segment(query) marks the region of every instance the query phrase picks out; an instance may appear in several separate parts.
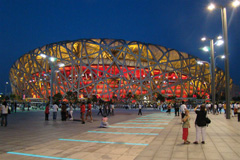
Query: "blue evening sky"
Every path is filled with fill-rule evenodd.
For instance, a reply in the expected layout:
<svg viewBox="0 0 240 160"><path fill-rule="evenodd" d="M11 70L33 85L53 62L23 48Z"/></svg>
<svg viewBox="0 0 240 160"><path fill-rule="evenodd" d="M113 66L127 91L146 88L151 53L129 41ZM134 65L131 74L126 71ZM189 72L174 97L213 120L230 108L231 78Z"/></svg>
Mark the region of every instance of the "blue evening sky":
<svg viewBox="0 0 240 160"><path fill-rule="evenodd" d="M209 61L209 54L202 52L199 48L210 43L200 41L202 36L214 37L222 34L221 15L220 9L210 12L205 8L211 0L0 0L0 63L1 67L0 72L0 92L5 93L5 82L9 80L9 71L13 63L24 54L31 50L45 45L50 43L67 40L73 40L85 38L101 38L122 39L130 41L137 41L161 45L166 47L175 49L198 57L203 60ZM230 55L230 75L235 84L240 84L240 11L240 7L236 9L227 8L228 22L229 51ZM215 47L216 55L220 55L224 53L224 47ZM217 66L224 69L224 60L217 59ZM223 5L227 4L231 0L212 0ZM9 93L10 86L7 88Z"/></svg>

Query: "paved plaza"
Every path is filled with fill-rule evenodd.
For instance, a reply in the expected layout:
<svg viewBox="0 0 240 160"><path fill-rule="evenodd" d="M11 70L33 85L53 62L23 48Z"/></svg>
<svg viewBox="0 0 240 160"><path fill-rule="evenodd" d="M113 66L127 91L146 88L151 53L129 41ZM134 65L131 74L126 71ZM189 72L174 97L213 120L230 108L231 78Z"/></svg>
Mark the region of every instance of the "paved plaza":
<svg viewBox="0 0 240 160"><path fill-rule="evenodd" d="M13 113L8 116L9 122L8 127L0 127L0 160L33 160L48 159L77 160L99 160L103 159L110 160L193 160L240 160L240 122L238 122L236 117L226 120L224 114L214 115L208 115L212 122L207 128L207 133L206 144L194 144L184 145L182 138L182 129L180 121L180 117L175 117L173 113L170 116L163 112L152 110L143 110L143 116L137 116L137 110L116 109L115 115L109 117L110 128L98 128L101 120L101 116L97 116L97 111L93 110L93 123L88 122L85 124L81 124L79 111L74 112L75 121L60 121L60 112L56 121L52 121L52 112L49 121L44 121L44 111L34 111ZM189 136L191 142L195 141L195 132L194 121L196 116L194 112L191 112L191 126Z"/></svg>

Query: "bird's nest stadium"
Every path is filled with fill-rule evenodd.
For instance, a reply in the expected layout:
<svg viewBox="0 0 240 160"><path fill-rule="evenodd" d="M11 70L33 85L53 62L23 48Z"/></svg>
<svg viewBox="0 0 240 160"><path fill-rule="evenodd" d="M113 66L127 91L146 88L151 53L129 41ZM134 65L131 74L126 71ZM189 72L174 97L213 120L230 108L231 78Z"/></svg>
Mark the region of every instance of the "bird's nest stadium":
<svg viewBox="0 0 240 160"><path fill-rule="evenodd" d="M200 65L196 62L201 59L186 53L180 52L174 49L170 49L162 46L134 41L130 41L110 39L81 39L73 41L65 41L49 44L35 49L25 54L17 60L12 66L9 73L12 90L14 94L31 98L41 98L48 99L52 89L52 94L60 93L64 95L69 91L75 92L79 98L91 98L92 94L104 99L109 100L114 96L119 99L124 98L130 93L133 95L142 95L150 99L154 96L155 93L160 93L165 96L175 96L180 98L184 98L190 95L197 94L203 96L209 96L211 93L211 80L210 67L208 63ZM216 92L219 93L224 90L225 80L224 72L217 68L215 77L216 81Z"/></svg>

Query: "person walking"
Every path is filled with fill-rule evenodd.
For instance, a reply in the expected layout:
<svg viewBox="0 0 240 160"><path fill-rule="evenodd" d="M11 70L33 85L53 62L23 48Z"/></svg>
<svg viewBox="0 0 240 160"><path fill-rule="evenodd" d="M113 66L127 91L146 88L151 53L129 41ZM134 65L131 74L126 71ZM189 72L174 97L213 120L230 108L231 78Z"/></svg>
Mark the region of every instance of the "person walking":
<svg viewBox="0 0 240 160"><path fill-rule="evenodd" d="M57 115L58 109L59 108L57 104L55 103L53 106L53 120L56 120L57 119Z"/></svg>
<svg viewBox="0 0 240 160"><path fill-rule="evenodd" d="M93 122L92 113L92 106L90 102L87 103L87 109L86 120L86 122L89 115L91 122L90 120L91 124Z"/></svg>
<svg viewBox="0 0 240 160"><path fill-rule="evenodd" d="M188 128L190 128L190 119L189 110L186 109L185 112L185 117L184 115L182 122L184 123L182 124L183 132L182 139L184 140L184 144L190 144L190 142L188 140Z"/></svg>
<svg viewBox="0 0 240 160"><path fill-rule="evenodd" d="M4 101L1 106L0 108L1 112L1 125L2 127L4 124L5 128L8 124L7 118L8 116L8 112L9 106L8 106L6 101Z"/></svg>
<svg viewBox="0 0 240 160"><path fill-rule="evenodd" d="M196 138L195 142L192 143L197 144L198 144L200 139L200 134L202 137L202 142L200 143L205 144L206 128L206 116L207 114L206 109L204 104L203 103L200 107L200 109L199 111L197 106L194 110L197 115L195 122L196 132Z"/></svg>
<svg viewBox="0 0 240 160"><path fill-rule="evenodd" d="M83 102L80 107L81 109L81 116L82 124L85 124L84 116L85 114L85 103Z"/></svg>
<svg viewBox="0 0 240 160"><path fill-rule="evenodd" d="M45 109L45 121L48 121L49 119L49 105L48 103Z"/></svg>
<svg viewBox="0 0 240 160"><path fill-rule="evenodd" d="M139 107L138 115L141 114L142 116L142 106L139 102L138 108Z"/></svg>
<svg viewBox="0 0 240 160"><path fill-rule="evenodd" d="M103 105L101 103L99 106L99 111L97 115L99 115L99 114L103 115L102 110L103 112Z"/></svg>

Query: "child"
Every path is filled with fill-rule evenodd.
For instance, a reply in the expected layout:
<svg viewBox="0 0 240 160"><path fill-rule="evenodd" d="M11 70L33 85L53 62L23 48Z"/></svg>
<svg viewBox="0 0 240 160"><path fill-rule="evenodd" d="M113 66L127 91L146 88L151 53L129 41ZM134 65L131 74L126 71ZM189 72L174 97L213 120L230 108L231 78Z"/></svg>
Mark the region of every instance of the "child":
<svg viewBox="0 0 240 160"><path fill-rule="evenodd" d="M107 115L106 117L105 115L102 119L100 126L100 128L108 128L108 124L109 125L107 121L108 121Z"/></svg>
<svg viewBox="0 0 240 160"><path fill-rule="evenodd" d="M190 121L189 123L190 119L189 110L186 109L185 111L185 115L183 119L182 120L183 124L182 125L183 129L183 133L182 138L184 140L184 144L189 144L191 143L187 140L188 138L188 128L190 128Z"/></svg>

